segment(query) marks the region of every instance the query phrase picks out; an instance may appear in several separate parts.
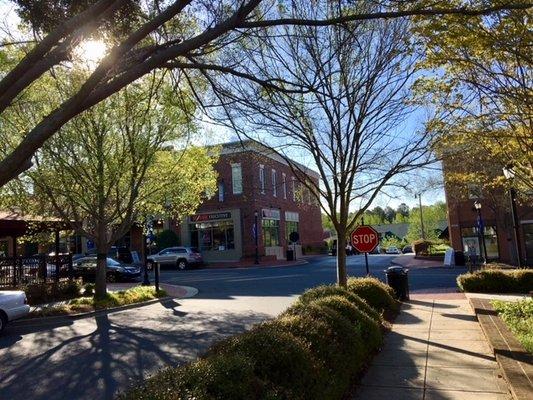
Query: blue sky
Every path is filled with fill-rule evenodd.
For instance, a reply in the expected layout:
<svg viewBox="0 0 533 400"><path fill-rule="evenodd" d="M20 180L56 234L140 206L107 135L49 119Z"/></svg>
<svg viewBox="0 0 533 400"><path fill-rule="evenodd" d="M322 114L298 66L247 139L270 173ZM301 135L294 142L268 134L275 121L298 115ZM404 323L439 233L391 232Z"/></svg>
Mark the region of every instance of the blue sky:
<svg viewBox="0 0 533 400"><path fill-rule="evenodd" d="M442 174L439 165L434 165L431 170L419 171L411 176L405 178L409 180L411 192L409 192L399 189L389 193L394 196L381 195L373 202L372 207L379 206L383 207L390 206L395 208L401 203L405 203L411 207L418 206L418 201L414 196L413 192L425 192L422 196L423 204L432 204L438 201L444 201L444 192L442 188L426 190L425 186L429 177L439 179ZM202 136L204 139L199 139L197 144L207 144L220 143L236 139L236 135L229 130L219 126L210 124L208 119L204 118L200 125L205 132ZM8 34L17 34L17 25L19 21L18 17L15 13L13 4L5 0L0 0L0 14L2 18L0 21L0 40ZM402 129L410 131L415 131L423 121L423 115L420 111L411 115L407 121L403 124ZM299 161L313 168L312 164L304 159L299 159Z"/></svg>

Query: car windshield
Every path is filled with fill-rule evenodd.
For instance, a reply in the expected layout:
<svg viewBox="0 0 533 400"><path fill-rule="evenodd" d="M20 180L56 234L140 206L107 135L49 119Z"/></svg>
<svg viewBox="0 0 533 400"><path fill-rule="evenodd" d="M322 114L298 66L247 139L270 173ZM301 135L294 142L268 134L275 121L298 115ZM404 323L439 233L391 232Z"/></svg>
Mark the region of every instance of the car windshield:
<svg viewBox="0 0 533 400"><path fill-rule="evenodd" d="M110 266L120 266L120 263L112 258L108 257L107 260L107 265Z"/></svg>

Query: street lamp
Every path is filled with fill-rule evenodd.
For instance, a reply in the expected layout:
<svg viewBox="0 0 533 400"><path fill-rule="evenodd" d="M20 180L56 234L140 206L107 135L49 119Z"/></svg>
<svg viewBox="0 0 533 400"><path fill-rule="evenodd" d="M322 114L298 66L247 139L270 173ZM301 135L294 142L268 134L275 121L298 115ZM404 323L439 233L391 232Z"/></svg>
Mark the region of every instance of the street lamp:
<svg viewBox="0 0 533 400"><path fill-rule="evenodd" d="M511 210L512 216L515 246L515 250L517 255L517 260L518 268L522 268L522 258L521 260L519 225L517 210L516 205L516 200L517 194L516 189L512 186L515 176L515 172L510 165L503 168L503 173L505 177L511 184L509 191Z"/></svg>
<svg viewBox="0 0 533 400"><path fill-rule="evenodd" d="M258 213L256 210L254 213L254 232L255 252L255 257L254 264L258 265L259 263L259 259L258 240Z"/></svg>
<svg viewBox="0 0 533 400"><path fill-rule="evenodd" d="M474 203L474 207L477 212L478 220L477 222L478 226L478 232L480 251L480 257L481 255L481 246L483 247L484 259L484 260L486 264L488 258L487 253L485 238L484 231L484 226L481 214L481 210L482 206L480 202L477 199Z"/></svg>

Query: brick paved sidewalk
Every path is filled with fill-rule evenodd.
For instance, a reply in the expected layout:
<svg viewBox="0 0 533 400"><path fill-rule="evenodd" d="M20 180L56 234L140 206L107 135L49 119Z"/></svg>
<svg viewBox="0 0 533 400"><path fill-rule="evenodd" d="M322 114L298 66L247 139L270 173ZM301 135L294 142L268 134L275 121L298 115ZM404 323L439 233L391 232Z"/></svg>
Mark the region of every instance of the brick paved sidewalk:
<svg viewBox="0 0 533 400"><path fill-rule="evenodd" d="M357 389L354 399L361 400L385 399L394 400L471 400L506 400L511 399L508 386L505 381L467 299L454 299L438 297L439 299L414 299L404 305L394 324L391 332L386 336L383 351L376 356Z"/></svg>

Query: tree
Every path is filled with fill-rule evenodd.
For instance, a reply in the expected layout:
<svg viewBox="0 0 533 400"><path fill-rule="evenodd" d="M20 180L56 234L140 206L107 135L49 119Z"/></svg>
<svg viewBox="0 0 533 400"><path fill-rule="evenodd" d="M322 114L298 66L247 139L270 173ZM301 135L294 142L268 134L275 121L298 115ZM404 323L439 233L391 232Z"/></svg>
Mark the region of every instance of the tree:
<svg viewBox="0 0 533 400"><path fill-rule="evenodd" d="M97 251L97 264L95 298L106 297L106 260L109 249L115 242L126 234L136 222L142 223L148 215L167 215L177 217L192 213L204 197L206 190L215 188L216 175L212 168L215 158L207 154L207 150L186 146L174 151L169 142L185 144L189 134L185 128L191 125L188 115L180 111L168 97L169 91L165 75L155 74L127 88L72 120L55 136L44 145L35 158L35 165L25 173L35 188L31 198L40 213L56 215L69 224L75 232L94 241Z"/></svg>
<svg viewBox="0 0 533 400"><path fill-rule="evenodd" d="M422 206L424 228L426 240L434 241L438 240L439 230L439 225L447 220L447 210L446 203L442 202L438 202L428 206ZM409 226L408 233L406 237L408 240L412 242L421 238L421 233L420 208L414 207L411 211L409 219Z"/></svg>
<svg viewBox="0 0 533 400"><path fill-rule="evenodd" d="M268 76L279 78L287 77L309 91L292 93L257 89L246 81L210 75L214 91L213 95L222 113L219 117L220 123L229 118L233 128L242 136L261 140L261 136L254 136L253 132L268 133L274 150L286 161L302 184L318 197L324 213L331 219L337 233L338 248L345 248L347 235L360 222L360 218L379 193L395 186L395 178L400 174L426 165L432 160L424 132L401 133L399 128L412 110L408 105L415 61L408 35L408 21L392 20L316 28L300 27L276 29L260 37L243 41L239 61L246 72L262 79ZM339 285L347 285L345 252L337 252L337 276ZM305 167L317 168L321 183L306 179ZM310 20L316 18L318 12L328 14L328 9L318 10L307 4L306 11ZM292 161L295 149L302 158L303 166ZM254 60L249 53L260 53L260 63ZM355 204L358 211L350 212Z"/></svg>
<svg viewBox="0 0 533 400"><path fill-rule="evenodd" d="M385 216L385 220L389 223L392 223L394 220L396 216L396 211L392 208L389 206L387 206L384 211Z"/></svg>
<svg viewBox="0 0 533 400"><path fill-rule="evenodd" d="M530 28L531 10L496 12L488 17L465 18L448 16L419 20L415 31L424 42L424 50L427 55L424 66L444 72L421 80L420 87L422 103L431 105L439 110L438 117L430 124L435 138L435 147L450 165L458 165L468 175L480 174L477 180L485 179L487 185L502 186L502 167L512 164L516 173L515 184L525 193L533 191L533 97L531 90L533 83L531 48L533 33ZM480 168L482 159L498 167L489 175Z"/></svg>
<svg viewBox="0 0 533 400"><path fill-rule="evenodd" d="M396 212L397 216L398 214L403 217L408 217L410 214L410 210L408 205L404 203L402 203L397 207Z"/></svg>
<svg viewBox="0 0 533 400"><path fill-rule="evenodd" d="M470 16L490 14L498 10L527 9L532 5L516 2L457 6L453 7L413 2L386 1L373 11L356 12L349 2L339 1L337 7L330 7L331 14L316 13L311 20L300 14L301 0L294 0L282 3L276 10L270 1L263 0L203 2L198 0L178 0L165 3L158 1L138 2L119 0L37 2L18 0L23 16L36 22L31 8L45 6L45 13L40 16L43 21L53 19L52 23L37 24L34 28L49 30L48 35L38 31L31 38L45 36L26 50L24 57L0 79L0 118L19 96L47 73L70 59L72 51L81 41L90 36L129 5L142 4L134 9L139 15L131 25L126 24L123 32L114 39L115 44L89 77L85 79L79 88L48 114L28 128L24 135L0 161L0 187L32 166L32 158L43 144L71 119L111 96L146 74L157 69L168 68L175 70L177 76L186 81L185 72L191 70L214 70L247 79L266 88L284 89L286 82L269 77L261 80L253 75L248 75L225 62L223 56L213 63L213 52L224 47L227 56L231 55L233 45L240 45L240 40L260 33L277 26L321 26L341 23L418 15L423 16L455 14ZM89 5L83 12L72 6L77 3ZM324 8L325 0L316 2L318 10ZM63 13L68 19L55 18ZM69 18L71 10L79 13ZM51 3L53 8L46 8Z"/></svg>

